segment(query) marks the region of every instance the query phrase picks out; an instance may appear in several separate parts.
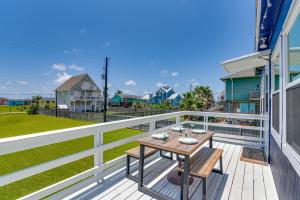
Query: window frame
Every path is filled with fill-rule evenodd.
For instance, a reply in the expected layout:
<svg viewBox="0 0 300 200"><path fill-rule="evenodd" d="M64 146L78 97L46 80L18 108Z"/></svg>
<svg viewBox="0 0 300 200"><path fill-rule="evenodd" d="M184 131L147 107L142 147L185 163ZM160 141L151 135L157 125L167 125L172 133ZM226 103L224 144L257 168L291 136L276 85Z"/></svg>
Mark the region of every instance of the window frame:
<svg viewBox="0 0 300 200"><path fill-rule="evenodd" d="M299 176L300 176L300 154L295 151L287 142L286 135L287 137L287 122L286 118L287 116L286 109L287 111L286 102L286 91L290 88L296 85L300 84L300 79L298 79L294 81L289 83L288 80L288 72L289 68L288 63L288 35L292 28L298 16L299 18L300 16L300 1L298 0L294 0L292 4L282 30L282 40L283 64L282 68L283 76L283 90L282 88L284 98L283 99L283 123L282 150L284 154L288 159Z"/></svg>
<svg viewBox="0 0 300 200"><path fill-rule="evenodd" d="M282 91L281 93L282 85L282 77L281 79L282 76L279 77L279 89L275 91L275 73L274 62L278 55L279 55L279 74L281 74L282 60L282 53L281 49L282 45L282 40L281 36L280 36L277 41L276 45L272 53L271 58L271 84L270 81L269 82L271 85L271 91L269 91L272 104L273 102L273 95L278 94L279 94L279 131L278 131L274 128L273 127L273 107L271 104L271 112L269 113L271 116L271 133L274 139L278 145L281 150L282 146L282 123L280 123L282 120Z"/></svg>

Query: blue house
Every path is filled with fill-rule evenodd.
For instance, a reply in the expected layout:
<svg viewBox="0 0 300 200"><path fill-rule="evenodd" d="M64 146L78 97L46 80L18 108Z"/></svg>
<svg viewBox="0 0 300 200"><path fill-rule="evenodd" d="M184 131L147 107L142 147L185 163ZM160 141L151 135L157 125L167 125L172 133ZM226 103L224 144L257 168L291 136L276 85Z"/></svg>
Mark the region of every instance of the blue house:
<svg viewBox="0 0 300 200"><path fill-rule="evenodd" d="M27 105L31 105L31 100L29 99L8 99L7 104L9 106L20 106Z"/></svg>
<svg viewBox="0 0 300 200"><path fill-rule="evenodd" d="M182 98L179 94L176 94L174 90L170 87L166 85L165 85L158 89L154 95L153 94L149 94L143 97L142 99L148 103L151 104L161 104L166 102L170 102L171 105L175 106L179 106Z"/></svg>
<svg viewBox="0 0 300 200"><path fill-rule="evenodd" d="M300 187L300 136L299 132L300 128L300 108L299 104L300 94L300 0L256 0L256 20L255 43L255 52L250 54L228 60L221 63L227 72L234 73L249 69L254 69L259 76L260 80L260 100L261 114L269 116L268 127L268 137L265 150L272 171L279 199L285 199L294 200L299 199Z"/></svg>

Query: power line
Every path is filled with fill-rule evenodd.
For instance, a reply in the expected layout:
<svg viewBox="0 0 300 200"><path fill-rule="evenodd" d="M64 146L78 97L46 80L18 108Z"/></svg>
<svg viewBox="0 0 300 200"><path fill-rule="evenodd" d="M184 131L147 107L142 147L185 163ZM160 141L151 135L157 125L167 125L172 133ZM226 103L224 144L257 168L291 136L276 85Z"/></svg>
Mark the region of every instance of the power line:
<svg viewBox="0 0 300 200"><path fill-rule="evenodd" d="M79 50L74 48L68 49L61 47L50 45L43 43L32 41L19 40L19 39L12 38L5 36L0 36L0 42L12 45L30 48L43 49L58 51L62 53L71 55L76 56L82 56L98 60L97 56L99 55L88 53L82 52ZM4 40L4 41L2 40L3 38Z"/></svg>

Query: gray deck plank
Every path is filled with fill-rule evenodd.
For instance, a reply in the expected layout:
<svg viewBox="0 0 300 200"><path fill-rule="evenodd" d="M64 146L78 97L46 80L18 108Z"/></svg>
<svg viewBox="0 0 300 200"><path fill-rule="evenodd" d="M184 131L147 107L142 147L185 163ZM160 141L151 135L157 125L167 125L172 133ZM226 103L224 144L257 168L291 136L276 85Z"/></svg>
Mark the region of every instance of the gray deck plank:
<svg viewBox="0 0 300 200"><path fill-rule="evenodd" d="M255 199L259 199L277 200L278 198L270 166L264 166L240 161L240 155L242 146L226 143L214 142L214 147L223 148L223 165L224 175L213 173L208 177L208 188L207 199L241 199L246 200ZM104 189L100 187L98 188L94 186L93 196L78 195L82 198L72 198L74 199L82 199L107 200L113 199L118 200L126 199L131 200L155 200L150 196L138 191L137 183L124 177L125 173L122 172L119 176L113 177L114 181L105 180L107 181L103 182L111 185L109 186L106 185ZM162 174L167 170L170 170L170 166L176 166L176 161L171 161L167 159L158 159L152 162L145 171L145 177L144 179L146 184L153 183L151 189L159 192L176 200L179 199L180 187L169 183L167 179L167 175ZM190 187L190 195L192 200L201 199L202 197L202 180L196 177L194 182ZM219 167L219 162L215 167ZM135 176L138 172L134 172ZM133 169L135 168L138 166L134 166Z"/></svg>
<svg viewBox="0 0 300 200"><path fill-rule="evenodd" d="M243 179L243 185L242 196L242 200L253 200L253 190L254 192L253 183L254 176L253 174L254 168L254 164L252 163L245 163L245 171Z"/></svg>

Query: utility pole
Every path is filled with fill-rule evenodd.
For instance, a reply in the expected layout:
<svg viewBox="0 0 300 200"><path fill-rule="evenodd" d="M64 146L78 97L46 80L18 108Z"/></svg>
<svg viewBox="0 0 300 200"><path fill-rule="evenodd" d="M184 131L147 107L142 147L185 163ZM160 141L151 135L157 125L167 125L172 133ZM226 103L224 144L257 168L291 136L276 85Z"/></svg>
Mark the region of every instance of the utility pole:
<svg viewBox="0 0 300 200"><path fill-rule="evenodd" d="M58 115L58 107L57 109L58 105L57 98L58 100L57 95L57 90L55 90L55 97L56 101L55 99L56 109L56 118Z"/></svg>
<svg viewBox="0 0 300 200"><path fill-rule="evenodd" d="M105 82L104 87L104 113L104 122L108 121L107 120L106 111L107 113L107 100L108 94L107 96L108 84L108 75L107 70L108 72L108 66L109 58L107 57L105 57L105 62L104 73L104 77L103 77Z"/></svg>

